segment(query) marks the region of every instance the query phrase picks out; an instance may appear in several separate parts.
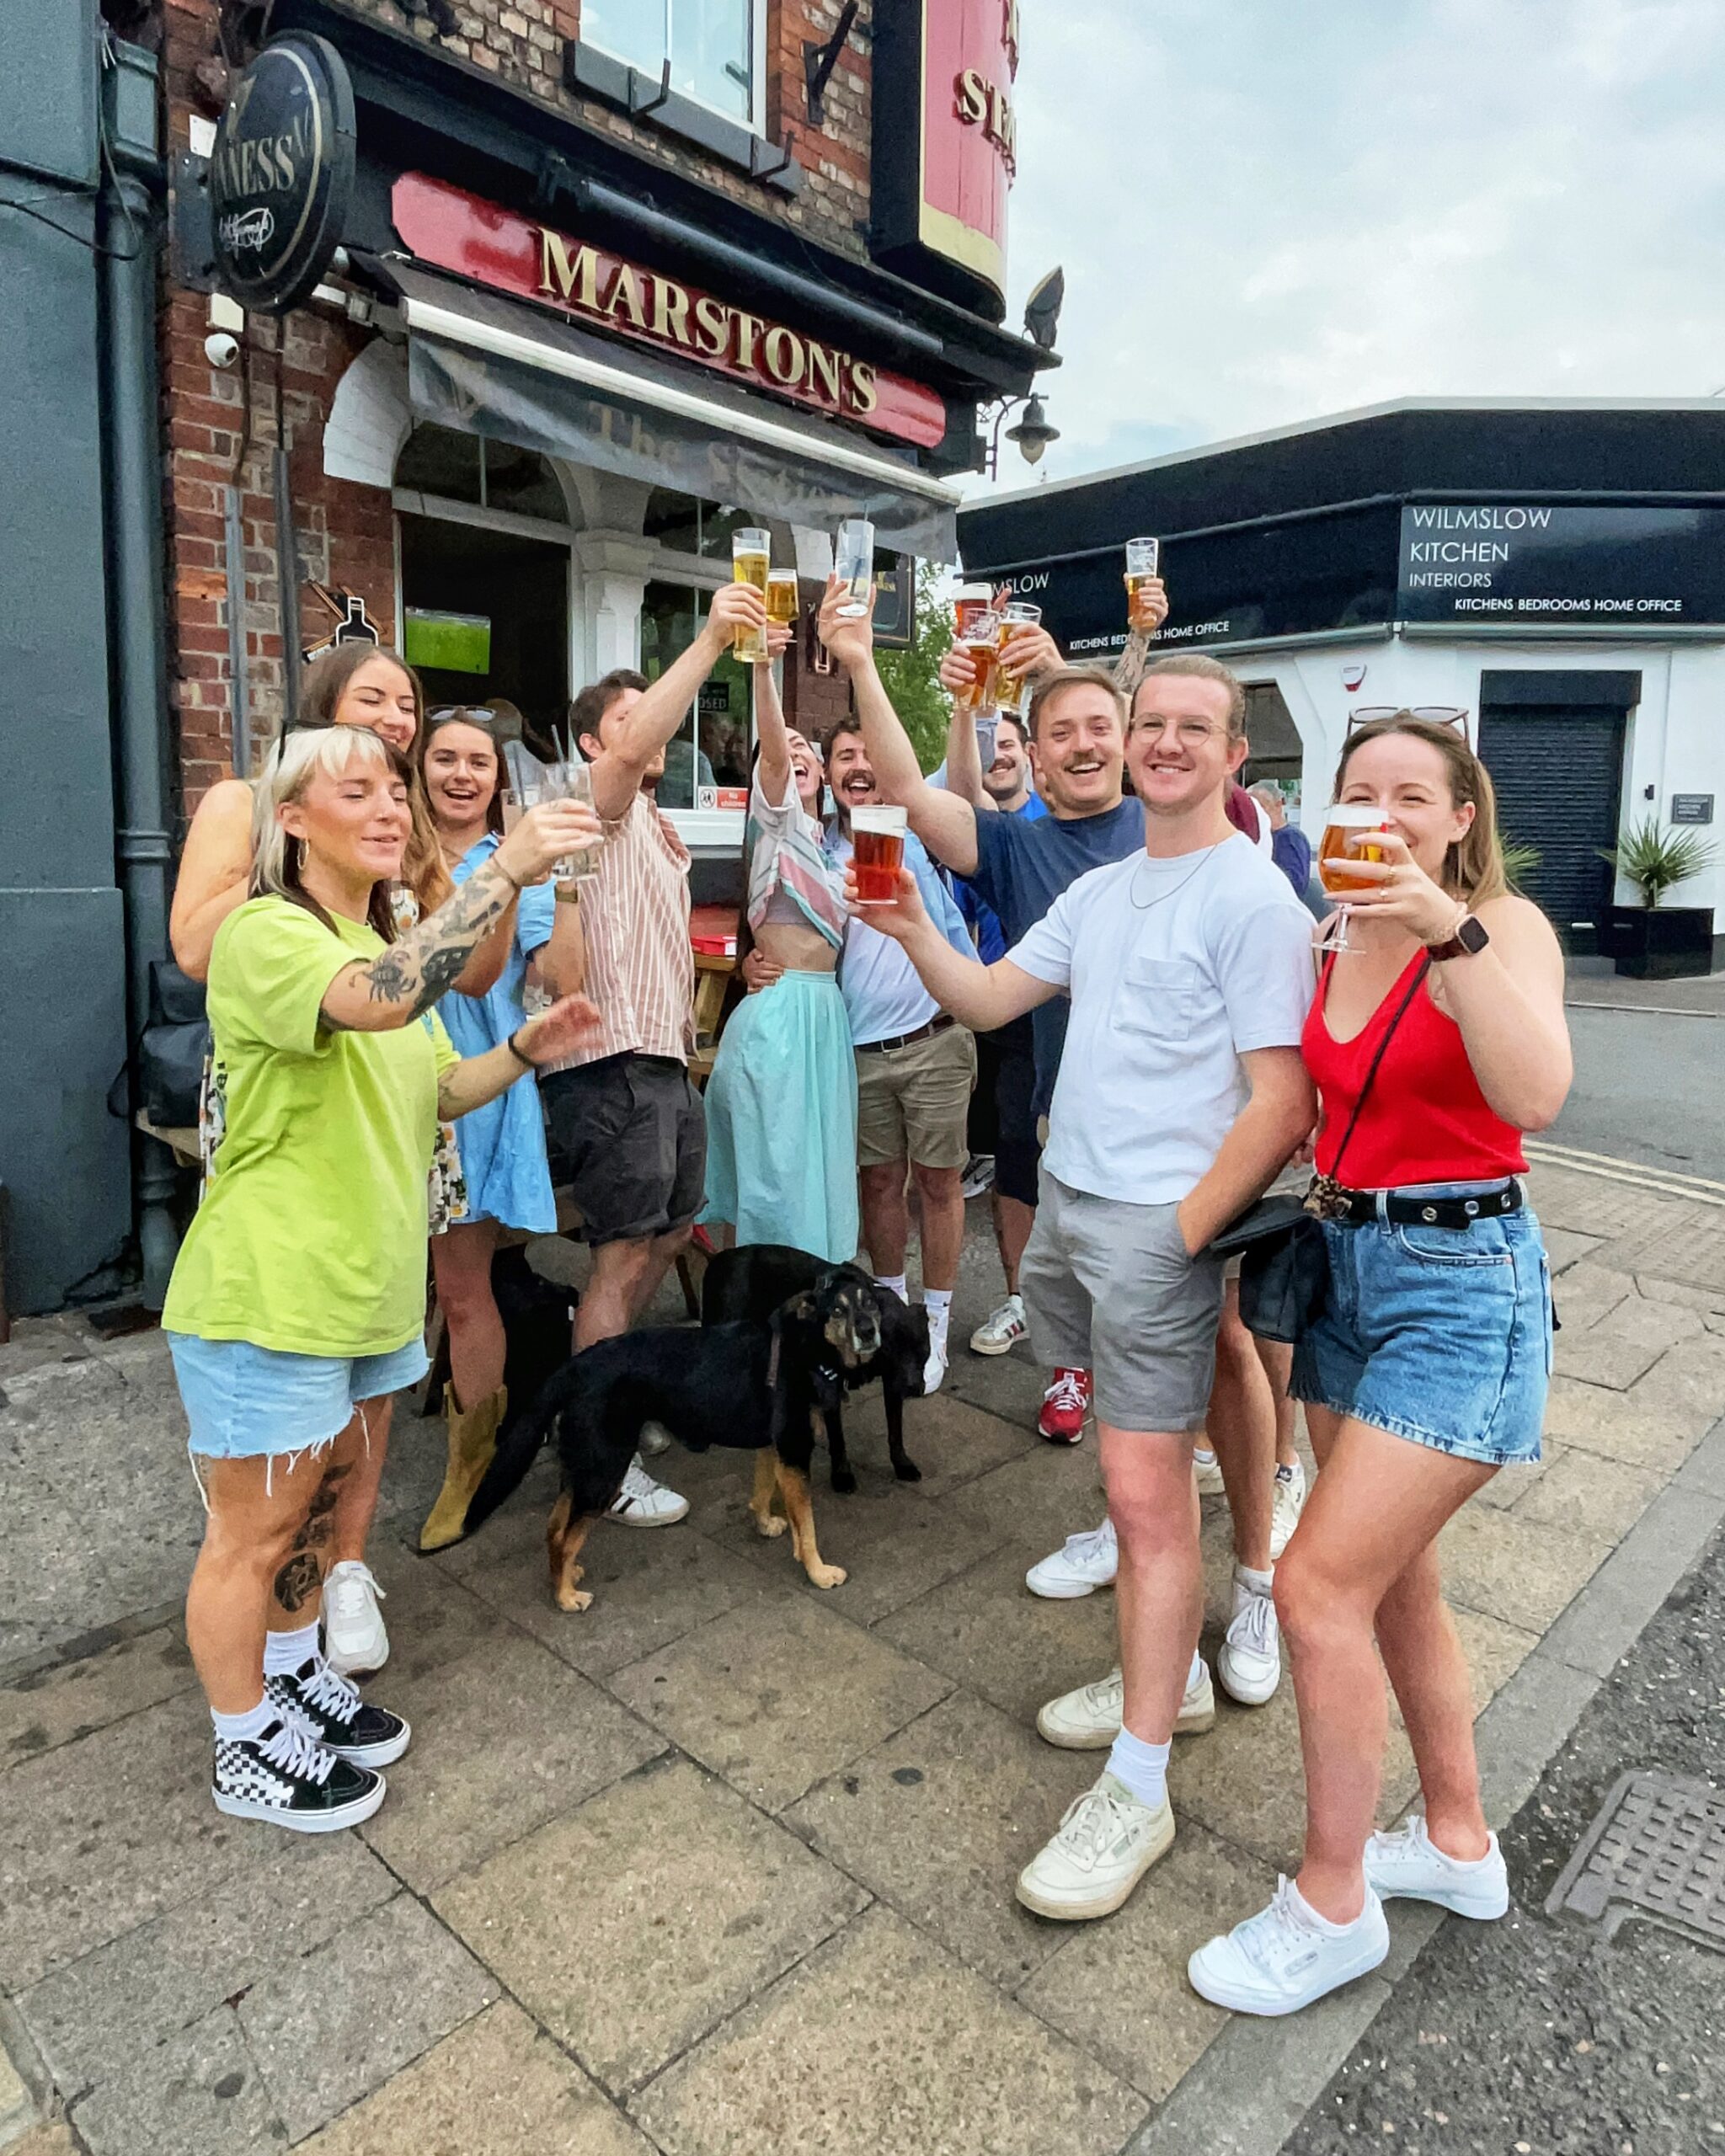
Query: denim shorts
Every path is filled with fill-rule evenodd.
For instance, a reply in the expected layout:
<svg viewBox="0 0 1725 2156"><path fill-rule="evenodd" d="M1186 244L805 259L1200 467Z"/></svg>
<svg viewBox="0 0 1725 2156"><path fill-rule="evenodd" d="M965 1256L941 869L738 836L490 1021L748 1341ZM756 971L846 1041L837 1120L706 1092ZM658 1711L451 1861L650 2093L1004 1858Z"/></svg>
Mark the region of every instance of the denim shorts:
<svg viewBox="0 0 1725 2156"><path fill-rule="evenodd" d="M177 1381L190 1428L189 1448L194 1455L215 1459L275 1457L317 1449L334 1440L349 1423L358 1402L393 1394L423 1379L430 1364L420 1337L391 1353L344 1359L270 1350L246 1341L209 1339L170 1331L168 1337Z"/></svg>
<svg viewBox="0 0 1725 2156"><path fill-rule="evenodd" d="M1359 1227L1323 1223L1331 1270L1325 1313L1296 1344L1290 1390L1295 1397L1418 1444L1493 1466L1537 1461L1553 1352L1549 1269L1538 1222L1529 1207L1505 1217L1477 1220L1465 1230L1377 1221ZM1466 1194L1481 1185L1421 1186L1421 1195Z"/></svg>

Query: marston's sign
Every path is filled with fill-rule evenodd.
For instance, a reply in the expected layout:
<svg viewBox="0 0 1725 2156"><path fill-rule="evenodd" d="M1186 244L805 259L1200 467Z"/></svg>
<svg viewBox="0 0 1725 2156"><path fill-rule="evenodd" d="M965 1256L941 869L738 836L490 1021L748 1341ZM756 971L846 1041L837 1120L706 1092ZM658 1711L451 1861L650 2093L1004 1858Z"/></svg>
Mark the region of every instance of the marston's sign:
<svg viewBox="0 0 1725 2156"><path fill-rule="evenodd" d="M924 447L937 446L947 432L947 408L937 392L883 370L810 334L719 300L713 295L419 173L405 173L396 181L391 200L395 229L417 258L480 283L557 308L589 326L652 345L823 413Z"/></svg>
<svg viewBox="0 0 1725 2156"><path fill-rule="evenodd" d="M1018 0L903 0L892 9L877 11L874 67L873 253L930 288L965 300L967 281L986 290L996 314L1004 291L1007 196L1016 163L1016 127L1011 97L1018 58Z"/></svg>
<svg viewBox="0 0 1725 2156"><path fill-rule="evenodd" d="M223 289L247 308L279 314L300 304L316 286L339 242L351 195L355 152L354 105L346 67L334 47L317 35L291 34L271 41L236 80L211 154L208 183L216 254Z"/></svg>

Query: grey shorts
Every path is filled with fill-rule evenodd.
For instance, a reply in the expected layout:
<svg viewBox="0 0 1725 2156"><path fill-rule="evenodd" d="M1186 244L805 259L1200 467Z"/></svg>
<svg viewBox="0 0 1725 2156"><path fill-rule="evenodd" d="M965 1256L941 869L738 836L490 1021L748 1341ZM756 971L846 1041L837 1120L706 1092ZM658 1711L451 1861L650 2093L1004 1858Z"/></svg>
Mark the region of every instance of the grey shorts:
<svg viewBox="0 0 1725 2156"><path fill-rule="evenodd" d="M1176 1204L1137 1204L1076 1192L1042 1167L1036 1220L1019 1273L1033 1354L1044 1367L1089 1367L1093 1370L1095 1411L1099 1420L1125 1429L1162 1433L1196 1431L1204 1422L1215 1371L1216 1331L1223 1299L1223 1268L1215 1258L1188 1257L1178 1225Z"/></svg>

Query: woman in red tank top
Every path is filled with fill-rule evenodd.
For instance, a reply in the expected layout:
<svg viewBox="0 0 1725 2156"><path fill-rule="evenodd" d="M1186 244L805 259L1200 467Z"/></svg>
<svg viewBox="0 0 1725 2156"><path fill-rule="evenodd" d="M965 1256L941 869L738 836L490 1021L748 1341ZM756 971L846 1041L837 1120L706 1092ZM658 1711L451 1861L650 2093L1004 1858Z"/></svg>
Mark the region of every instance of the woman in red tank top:
<svg viewBox="0 0 1725 2156"><path fill-rule="evenodd" d="M1296 1345L1293 1380L1322 1472L1275 1575L1275 1601L1293 1656L1309 1810L1304 1864L1268 1908L1193 1956L1189 1974L1201 1993L1238 2010L1284 2014L1379 1966L1388 1950L1382 1899L1421 1897L1475 1919L1502 1915L1509 1904L1503 1862L1480 1806L1468 1669L1441 1591L1434 1541L1447 1520L1507 1462L1537 1460L1550 1367L1550 1292L1540 1230L1521 1190L1522 1134L1555 1118L1572 1079L1561 950L1545 916L1505 882L1490 778L1460 733L1402 713L1354 735L1337 772L1335 799L1380 810L1384 829L1365 835L1345 951L1325 952L1302 1046L1321 1102L1316 1161L1335 1216L1322 1223L1331 1271L1327 1309ZM1425 1815L1396 1836L1372 1833L1388 1725L1383 1671L1395 1688L1420 1772Z"/></svg>

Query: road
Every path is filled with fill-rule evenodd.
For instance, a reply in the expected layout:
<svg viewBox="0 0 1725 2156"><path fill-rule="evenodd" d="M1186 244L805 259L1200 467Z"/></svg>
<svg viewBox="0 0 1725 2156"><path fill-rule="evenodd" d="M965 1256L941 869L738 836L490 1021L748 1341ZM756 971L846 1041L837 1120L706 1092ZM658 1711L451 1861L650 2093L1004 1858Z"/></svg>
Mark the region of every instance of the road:
<svg viewBox="0 0 1725 2156"><path fill-rule="evenodd" d="M1568 1012L1576 1060L1576 1080L1570 1100L1547 1137L1555 1143L1725 1182L1725 1016L1657 1014L1645 1010L1580 1008L1572 1005Z"/></svg>

